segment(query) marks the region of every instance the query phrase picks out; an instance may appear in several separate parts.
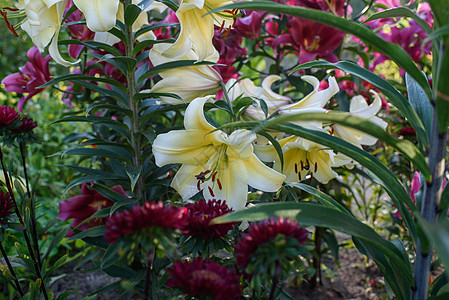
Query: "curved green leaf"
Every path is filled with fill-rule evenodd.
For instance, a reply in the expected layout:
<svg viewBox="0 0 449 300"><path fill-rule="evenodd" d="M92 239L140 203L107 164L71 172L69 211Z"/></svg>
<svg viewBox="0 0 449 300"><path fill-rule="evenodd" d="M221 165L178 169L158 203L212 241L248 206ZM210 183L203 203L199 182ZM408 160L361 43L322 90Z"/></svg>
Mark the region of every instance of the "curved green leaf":
<svg viewBox="0 0 449 300"><path fill-rule="evenodd" d="M427 81L405 50L399 45L387 42L378 36L368 27L357 23L323 11L296 6L292 6L280 4L274 2L262 1L248 1L235 3L218 8L211 11L209 13L217 12L227 9L234 9L234 8L283 13L284 14L299 17L321 23L351 34L361 39L366 44L375 48L379 52L384 54L391 59L400 67L408 73L423 87L427 94L431 95L431 91Z"/></svg>
<svg viewBox="0 0 449 300"><path fill-rule="evenodd" d="M336 68L348 73L352 74L376 86L398 109L405 116L417 133L417 137L422 149L423 150L429 147L429 139L426 133L426 130L418 115L406 98L393 87L390 83L368 70L363 68L352 62L342 61L336 63L332 63L324 61L314 61L297 66L294 70L313 68Z"/></svg>
<svg viewBox="0 0 449 300"><path fill-rule="evenodd" d="M396 7L379 12L372 15L366 20L363 23L378 19L385 18L409 17L416 21L419 26L428 34L432 34L432 29L425 20L421 19L414 11L407 7Z"/></svg>
<svg viewBox="0 0 449 300"><path fill-rule="evenodd" d="M200 65L216 65L216 63L215 62L211 62L205 61L197 62L194 60L180 60L176 61L164 63L154 67L144 74L138 78L137 85L138 85L144 80L149 77L153 75L155 75L166 70L168 70L176 68L186 67Z"/></svg>
<svg viewBox="0 0 449 300"><path fill-rule="evenodd" d="M295 187L304 191L310 194L316 198L320 203L329 208L337 209L338 210L342 212L347 213L352 216L352 213L345 207L333 199L333 198L326 194L309 185L301 183L291 183L290 186Z"/></svg>
<svg viewBox="0 0 449 300"><path fill-rule="evenodd" d="M329 111L324 113L309 113L290 115L284 115L270 120L264 123L261 123L261 126L269 126L272 124L280 124L291 121L325 121L340 124L351 128L356 129L375 137L392 146L398 150L403 154L422 172L426 179L430 179L430 171L428 167L424 156L421 152L414 144L407 140L393 137L380 127L367 120L355 116L348 113L332 111Z"/></svg>
<svg viewBox="0 0 449 300"><path fill-rule="evenodd" d="M115 80L109 78L99 77L89 76L81 74L69 74L65 75L59 76L38 87L39 88L45 88L55 84L62 81L84 80L96 82L101 82L106 83L110 85L113 85L125 91L126 91L126 87L121 83Z"/></svg>
<svg viewBox="0 0 449 300"><path fill-rule="evenodd" d="M279 203L266 203L232 213L213 219L212 223L223 223L248 220L249 221L258 221L273 217L282 217L295 219L301 226L315 226L331 228L358 238L373 246L384 253L390 260L394 262L407 278L410 283L413 283L413 278L411 266L409 262L404 260L400 251L390 242L384 239L379 235L370 227L347 213L321 205L316 203L304 202L297 203L293 202L283 202Z"/></svg>
<svg viewBox="0 0 449 300"><path fill-rule="evenodd" d="M432 121L434 113L434 108L431 104L430 100L423 89L416 82L413 78L406 73L405 78L407 90L408 97L411 104L414 108L425 127L428 138L430 139L432 125Z"/></svg>

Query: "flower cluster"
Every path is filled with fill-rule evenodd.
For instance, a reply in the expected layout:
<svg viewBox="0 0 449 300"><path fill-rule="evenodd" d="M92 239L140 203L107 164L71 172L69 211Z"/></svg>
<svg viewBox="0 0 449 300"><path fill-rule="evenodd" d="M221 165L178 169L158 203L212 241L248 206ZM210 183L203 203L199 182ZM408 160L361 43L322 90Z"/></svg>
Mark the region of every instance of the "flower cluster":
<svg viewBox="0 0 449 300"><path fill-rule="evenodd" d="M185 205L188 210L187 219L187 223L182 232L186 235L197 237L206 240L224 237L227 233L230 230L234 227L235 223L214 224L214 225L209 223L215 218L226 214L232 211L226 204L226 201L216 200L215 199L206 201L202 199L192 204Z"/></svg>
<svg viewBox="0 0 449 300"><path fill-rule="evenodd" d="M144 230L150 230L156 228L181 229L184 228L187 222L186 218L187 208L181 208L170 206L164 206L163 202L145 202L142 206L138 205L134 206L131 210L115 214L106 221L106 231L104 237L107 242L114 243L124 236L129 235Z"/></svg>
<svg viewBox="0 0 449 300"><path fill-rule="evenodd" d="M6 193L2 191L0 191L0 225L2 225L6 224L6 218L12 214L13 212L14 204L9 193Z"/></svg>
<svg viewBox="0 0 449 300"><path fill-rule="evenodd" d="M167 280L167 286L181 289L183 294L201 299L229 300L236 299L242 294L242 289L239 283L239 276L229 269L228 268L210 260L204 260L201 258L196 258L191 261L175 262L173 267L166 271L171 275L171 278Z"/></svg>
<svg viewBox="0 0 449 300"><path fill-rule="evenodd" d="M269 219L250 226L247 233L242 234L241 238L239 239L234 247L235 251L236 265L244 272L248 265L255 261L266 262L267 257L262 258L255 255L257 250L260 248L267 247L267 244L275 240L279 235L284 237L285 239L290 238L295 239L300 244L304 244L309 235L307 231L303 228L302 228L294 221L280 217L277 219Z"/></svg>

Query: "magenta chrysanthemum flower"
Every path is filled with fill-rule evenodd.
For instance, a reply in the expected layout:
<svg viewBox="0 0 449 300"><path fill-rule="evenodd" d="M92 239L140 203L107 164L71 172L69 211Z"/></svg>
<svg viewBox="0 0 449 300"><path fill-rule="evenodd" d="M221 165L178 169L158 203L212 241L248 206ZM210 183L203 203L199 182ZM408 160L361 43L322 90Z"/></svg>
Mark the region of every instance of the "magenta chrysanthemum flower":
<svg viewBox="0 0 449 300"><path fill-rule="evenodd" d="M2 191L0 191L0 224L4 225L6 222L4 219L13 213L13 210L14 204L11 198L9 193L5 193Z"/></svg>
<svg viewBox="0 0 449 300"><path fill-rule="evenodd" d="M215 218L226 214L232 211L226 204L226 201L217 200L213 199L206 202L203 198L201 200L193 204L186 205L188 212L187 216L188 221L183 233L195 237L199 237L204 240L218 238L225 236L227 232L234 227L235 223L231 223L210 225L211 220Z"/></svg>
<svg viewBox="0 0 449 300"><path fill-rule="evenodd" d="M131 210L116 214L108 219L106 223L106 231L104 236L106 241L110 243L113 243L123 236L127 235L146 229L150 229L154 227L177 229L181 229L186 225L187 219L186 220L187 207L180 208L169 206L164 207L163 202L159 201L160 202L147 202L142 206L138 205L134 206Z"/></svg>
<svg viewBox="0 0 449 300"><path fill-rule="evenodd" d="M237 275L231 270L213 261L205 260L201 258L197 258L190 262L186 261L182 262L175 262L173 267L166 271L173 277L167 280L167 286L181 289L185 295L193 296L202 299L229 300L239 298L242 291L239 282L239 276Z"/></svg>
<svg viewBox="0 0 449 300"><path fill-rule="evenodd" d="M308 237L308 232L303 228L299 227L298 222L280 217L277 219L272 218L250 226L247 234L243 234L234 247L235 251L236 263L241 270L245 270L253 255L259 247L275 239L278 235L282 235L287 238L295 238L302 245Z"/></svg>
<svg viewBox="0 0 449 300"><path fill-rule="evenodd" d="M10 124L14 121L18 119L20 117L18 113L16 112L15 108L11 107L3 106L4 105L0 106L0 126L5 126Z"/></svg>
<svg viewBox="0 0 449 300"><path fill-rule="evenodd" d="M37 122L36 122L31 118L23 117L21 120L21 125L17 128L13 130L13 132L18 133L22 133L30 131L36 127L37 127Z"/></svg>

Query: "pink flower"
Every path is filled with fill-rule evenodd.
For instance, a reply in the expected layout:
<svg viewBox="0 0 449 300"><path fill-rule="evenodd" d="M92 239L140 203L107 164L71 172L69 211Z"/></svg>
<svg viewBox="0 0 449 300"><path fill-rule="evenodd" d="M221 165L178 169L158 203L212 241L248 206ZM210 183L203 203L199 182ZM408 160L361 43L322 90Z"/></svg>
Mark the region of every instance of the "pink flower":
<svg viewBox="0 0 449 300"><path fill-rule="evenodd" d="M37 127L37 122L36 122L31 118L23 117L21 120L21 125L17 128L13 129L13 132L16 133L23 133L28 132Z"/></svg>
<svg viewBox="0 0 449 300"><path fill-rule="evenodd" d="M296 221L280 217L277 219L272 218L250 226L247 234L243 234L234 247L235 250L236 264L243 272L250 262L254 259L254 255L258 248L263 246L273 240L279 235L281 235L285 238L295 238L300 244L304 244L307 239L309 234L305 229L300 227Z"/></svg>
<svg viewBox="0 0 449 300"><path fill-rule="evenodd" d="M206 201L202 199L192 204L185 205L188 210L188 215L187 225L185 226L183 234L196 237L200 237L201 239L205 240L223 237L234 227L235 223L228 223L211 225L210 222L215 218L226 214L232 211L226 204L226 201L216 200L215 199Z"/></svg>
<svg viewBox="0 0 449 300"><path fill-rule="evenodd" d="M95 33L89 29L86 25L79 24L75 25L71 25L67 26L71 34L70 38L75 40L82 41L89 41L94 39ZM85 18L80 10L76 9L66 18L65 23L68 23L81 21ZM74 58L78 58L81 52L85 46L77 44L70 44L68 50L69 55ZM73 5L73 0L68 0L66 4L65 15Z"/></svg>
<svg viewBox="0 0 449 300"><path fill-rule="evenodd" d="M291 20L291 33L293 41L300 48L299 57L299 64L311 61L317 58L322 58L331 62L335 62L339 60L332 52L336 50L343 40L345 35L346 34L334 28L318 23L303 19L295 18Z"/></svg>
<svg viewBox="0 0 449 300"><path fill-rule="evenodd" d="M60 220L67 220L73 218L74 220L71 225L73 227L77 227L78 230L85 230L89 228L103 224L105 220L105 218L91 220L78 227L77 226L84 221L92 216L93 214L102 209L112 206L114 202L100 194L96 190L88 188L88 184L84 183L81 187L81 195L75 196L59 203L59 213L57 218ZM127 197L127 195L122 186L118 185L111 188L112 190L121 194ZM74 232L69 229L68 237L73 236Z"/></svg>
<svg viewBox="0 0 449 300"><path fill-rule="evenodd" d="M241 17L236 19L236 23L234 29L239 35L248 39L255 40L260 37L260 33L263 19L268 12L250 11L246 11L247 15L245 17Z"/></svg>
<svg viewBox="0 0 449 300"><path fill-rule="evenodd" d="M6 224L6 218L13 213L14 204L11 198L9 193L5 193L2 191L0 191L0 225L2 225Z"/></svg>
<svg viewBox="0 0 449 300"><path fill-rule="evenodd" d="M239 298L241 295L242 289L239 283L239 276L235 274L232 270L213 261L208 260L204 260L201 258L195 258L193 261L175 262L173 267L166 271L173 277L167 280L167 286L181 289L184 295L186 295L200 299L230 300Z"/></svg>
<svg viewBox="0 0 449 300"><path fill-rule="evenodd" d="M51 80L49 69L50 54L43 58L37 47L33 46L27 53L27 57L31 60L23 66L19 68L20 72L6 76L2 81L5 86L5 91L11 92L24 93L28 93L28 95L21 98L18 104L18 110L22 113L24 104L35 95L43 91L45 89L37 88Z"/></svg>
<svg viewBox="0 0 449 300"><path fill-rule="evenodd" d="M128 235L144 230L150 230L156 228L160 228L181 229L185 227L187 222L186 216L187 210L185 207L181 208L169 206L164 206L162 201L157 202L145 202L143 206L136 205L129 211L118 213L108 219L106 223L106 231L104 237L107 242L114 243L122 237Z"/></svg>
<svg viewBox="0 0 449 300"><path fill-rule="evenodd" d="M233 61L237 58L246 55L246 48L242 47L242 37L235 31L231 29L228 33L224 34L217 29L214 31L213 44L219 53L220 59L227 61Z"/></svg>
<svg viewBox="0 0 449 300"><path fill-rule="evenodd" d="M416 201L415 195L419 192L421 188L420 177L419 172L415 172L412 180L409 195L414 204ZM399 210L392 216L397 217L401 217ZM409 212L411 213L411 211L408 207Z"/></svg>
<svg viewBox="0 0 449 300"><path fill-rule="evenodd" d="M20 115L14 110L16 109L12 107L2 106L4 105L0 106L0 125L1 127L9 125L16 120L19 119Z"/></svg>

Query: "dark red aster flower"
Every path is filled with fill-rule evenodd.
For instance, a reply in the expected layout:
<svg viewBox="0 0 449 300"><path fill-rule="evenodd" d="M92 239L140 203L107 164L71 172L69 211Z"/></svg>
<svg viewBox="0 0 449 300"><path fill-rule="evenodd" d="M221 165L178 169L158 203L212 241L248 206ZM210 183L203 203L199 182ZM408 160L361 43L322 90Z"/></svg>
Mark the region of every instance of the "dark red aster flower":
<svg viewBox="0 0 449 300"><path fill-rule="evenodd" d="M299 227L298 222L280 217L277 219L272 218L250 226L247 234L243 234L234 247L235 251L236 263L241 270L245 270L253 255L259 247L275 239L278 235L282 235L287 238L295 238L302 245L308 237L308 232L303 228Z"/></svg>
<svg viewBox="0 0 449 300"><path fill-rule="evenodd" d="M37 127L37 122L36 122L31 118L23 117L21 120L21 125L17 128L12 131L16 133L21 133L30 131L36 127Z"/></svg>
<svg viewBox="0 0 449 300"><path fill-rule="evenodd" d="M0 191L0 224L4 225L6 222L4 219L13 213L13 210L14 204L11 198L9 193L5 193L2 191Z"/></svg>
<svg viewBox="0 0 449 300"><path fill-rule="evenodd" d="M203 199L193 204L185 205L188 210L187 217L188 221L183 233L190 236L199 237L204 240L218 238L225 236L227 232L234 227L235 223L231 223L210 225L211 220L219 216L224 215L232 211L226 204L226 201L216 200L215 199L206 201Z"/></svg>
<svg viewBox="0 0 449 300"><path fill-rule="evenodd" d="M200 299L231 300L240 297L241 293L241 287L239 284L239 276L227 268L213 261L205 260L201 258L197 258L190 262L186 261L182 262L175 262L173 267L166 271L173 277L167 280L167 286L175 288L180 288L183 292L183 294L196 297Z"/></svg>
<svg viewBox="0 0 449 300"><path fill-rule="evenodd" d="M131 208L131 210L116 214L108 219L106 223L106 231L104 236L106 241L110 243L116 242L120 237L134 233L144 229L150 229L154 227L177 229L182 229L186 224L187 220L186 218L187 208L181 208L169 206L164 206L162 201L157 202L146 202L143 206L137 205Z"/></svg>
<svg viewBox="0 0 449 300"><path fill-rule="evenodd" d="M74 218L74 220L70 226L75 227L80 230L85 230L91 227L103 224L105 220L99 218L90 221L78 227L78 225L90 217L99 210L114 205L113 201L105 197L93 189L90 189L86 183L81 186L82 194L63 201L59 203L59 213L57 218L61 220L66 220ZM127 195L123 188L119 185L110 188L114 191L126 196ZM74 235L74 233L71 229L67 235L69 237Z"/></svg>
<svg viewBox="0 0 449 300"><path fill-rule="evenodd" d="M0 106L0 126L5 126L10 124L14 121L18 119L20 117L18 113L16 112L15 108L11 107L3 106L4 105Z"/></svg>

